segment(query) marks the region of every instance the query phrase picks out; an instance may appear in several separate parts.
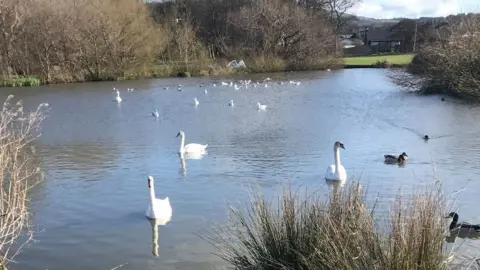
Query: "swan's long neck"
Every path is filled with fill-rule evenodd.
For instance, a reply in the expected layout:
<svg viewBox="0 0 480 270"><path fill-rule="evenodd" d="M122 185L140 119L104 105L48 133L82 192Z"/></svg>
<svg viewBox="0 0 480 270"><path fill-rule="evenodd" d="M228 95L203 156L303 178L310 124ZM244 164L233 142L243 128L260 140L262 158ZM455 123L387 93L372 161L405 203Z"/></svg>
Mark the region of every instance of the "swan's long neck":
<svg viewBox="0 0 480 270"><path fill-rule="evenodd" d="M334 147L334 151L335 165L335 173L338 173L340 165L341 165L340 156L340 151L338 147Z"/></svg>
<svg viewBox="0 0 480 270"><path fill-rule="evenodd" d="M154 207L154 200L156 199L155 195L154 184L152 180L151 185L151 186L149 190L150 194L150 200L151 208L153 211Z"/></svg>
<svg viewBox="0 0 480 270"><path fill-rule="evenodd" d="M181 136L181 142L179 152L182 153L183 153L185 138L185 136Z"/></svg>

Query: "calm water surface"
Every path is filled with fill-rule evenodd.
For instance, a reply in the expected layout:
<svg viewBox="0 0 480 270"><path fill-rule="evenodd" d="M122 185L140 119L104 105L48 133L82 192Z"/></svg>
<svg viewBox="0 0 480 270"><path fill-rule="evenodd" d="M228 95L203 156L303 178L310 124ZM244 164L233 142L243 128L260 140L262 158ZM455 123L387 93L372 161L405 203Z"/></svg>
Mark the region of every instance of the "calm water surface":
<svg viewBox="0 0 480 270"><path fill-rule="evenodd" d="M120 269L221 269L226 266L212 254L215 250L196 235L203 230L211 228L212 222L226 222L225 201L243 203L247 200L249 187L257 185L268 194L276 194L286 180L313 189L329 190L324 179L324 171L333 161L333 143L341 139L347 148L342 153L342 160L350 176L359 176L372 192L379 192L384 203L391 201L398 188L402 187L405 193L411 192L414 184L431 181L435 174L450 193L466 187L455 205L462 220L480 223L479 193L480 183L476 176L480 174L480 124L477 120L480 107L451 101L441 102L438 96L421 97L406 93L388 81L386 70L362 70L256 75L250 78L258 80L268 76L275 80L286 80L286 84L271 83L269 88L260 87L237 91L220 86L219 82L230 78L207 78L175 79L57 85L23 89L0 89L2 96L13 93L30 107L46 101L53 108L44 124L43 135L38 141L45 178L33 197L34 221L39 232L34 243L23 251L11 269L35 270L39 269L60 270L109 269L126 262L130 263ZM157 197L169 196L173 210L172 222L158 228L158 258L152 255L152 226L143 215L148 202L147 175L154 175ZM209 153L201 160L186 160L186 171L182 170L177 153L180 141L174 136L181 130L186 132L186 142L209 143ZM383 164L383 154L398 154L406 151L410 159L404 168ZM472 242L464 246L469 256L475 256L477 243ZM123 102L116 105L112 87L120 88ZM257 112L256 101L269 106L265 112ZM162 119L154 119L150 114L157 107ZM288 84L290 79L302 81L300 87ZM427 133L434 138L426 143L420 138ZM201 103L196 109L193 105L194 96ZM208 94L198 85L202 83L207 84ZM177 84L183 84L183 92L176 91ZM230 99L234 99L235 107L227 107ZM132 93L125 90L132 87L137 88Z"/></svg>

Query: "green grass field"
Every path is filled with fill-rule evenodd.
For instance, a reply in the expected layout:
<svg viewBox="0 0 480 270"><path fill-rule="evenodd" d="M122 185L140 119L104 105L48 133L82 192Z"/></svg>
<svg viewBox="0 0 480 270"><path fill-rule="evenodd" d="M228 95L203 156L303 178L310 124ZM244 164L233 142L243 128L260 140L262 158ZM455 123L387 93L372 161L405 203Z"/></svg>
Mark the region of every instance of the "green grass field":
<svg viewBox="0 0 480 270"><path fill-rule="evenodd" d="M347 65L351 65L368 66L376 64L377 62L381 62L386 61L391 64L398 65L405 65L409 64L412 60L414 56L414 54L402 54L400 55L386 55L372 56L350 57L345 57L344 60L344 64Z"/></svg>

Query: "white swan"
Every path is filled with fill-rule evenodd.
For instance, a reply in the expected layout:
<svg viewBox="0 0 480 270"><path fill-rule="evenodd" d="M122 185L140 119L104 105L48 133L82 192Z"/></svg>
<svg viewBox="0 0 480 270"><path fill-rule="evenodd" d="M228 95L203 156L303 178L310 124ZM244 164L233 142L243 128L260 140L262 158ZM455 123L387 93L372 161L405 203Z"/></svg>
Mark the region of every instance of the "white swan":
<svg viewBox="0 0 480 270"><path fill-rule="evenodd" d="M294 81L290 80L290 82L289 80L290 84L294 84L298 86L299 85L302 83L299 81Z"/></svg>
<svg viewBox="0 0 480 270"><path fill-rule="evenodd" d="M204 145L195 143L191 143L186 145L184 145L185 141L185 133L182 131L180 131L177 135L176 137L181 137L181 142L179 150L179 153L183 154L184 153L204 153L208 145L209 144Z"/></svg>
<svg viewBox="0 0 480 270"><path fill-rule="evenodd" d="M197 98L194 98L194 102L195 106L198 106L199 104L199 100L198 102Z"/></svg>
<svg viewBox="0 0 480 270"><path fill-rule="evenodd" d="M343 181L347 180L347 173L340 160L340 148L345 149L343 143L338 141L334 143L334 152L335 164L330 165L327 169L325 178L328 180Z"/></svg>
<svg viewBox="0 0 480 270"><path fill-rule="evenodd" d="M120 96L120 92L119 91L115 89L116 93L116 102L119 103L123 100L122 99Z"/></svg>
<svg viewBox="0 0 480 270"><path fill-rule="evenodd" d="M208 93L207 89L204 90L206 96Z"/></svg>
<svg viewBox="0 0 480 270"><path fill-rule="evenodd" d="M268 105L263 105L258 102L257 101L258 109L259 110L266 110L267 106Z"/></svg>
<svg viewBox="0 0 480 270"><path fill-rule="evenodd" d="M158 118L159 117L159 113L157 109L153 112L152 111L152 116Z"/></svg>
<svg viewBox="0 0 480 270"><path fill-rule="evenodd" d="M231 101L230 99L229 106L234 107L234 103L232 99Z"/></svg>
<svg viewBox="0 0 480 270"><path fill-rule="evenodd" d="M166 224L171 218L172 214L172 210L168 196L164 199L157 199L155 196L154 185L154 181L152 176L148 176L148 183L150 198L150 202L146 210L145 214L147 218L154 219L158 219L160 223Z"/></svg>

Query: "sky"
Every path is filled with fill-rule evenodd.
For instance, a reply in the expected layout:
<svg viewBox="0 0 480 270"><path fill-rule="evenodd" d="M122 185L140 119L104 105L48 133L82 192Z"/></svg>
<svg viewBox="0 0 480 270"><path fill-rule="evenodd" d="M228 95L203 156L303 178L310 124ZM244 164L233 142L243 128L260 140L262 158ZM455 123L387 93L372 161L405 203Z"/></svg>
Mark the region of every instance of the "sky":
<svg viewBox="0 0 480 270"><path fill-rule="evenodd" d="M480 0L362 0L362 2L354 7L350 12L356 15L375 18L384 18L382 19L397 17L427 17L446 16L451 14L475 12L480 12Z"/></svg>

